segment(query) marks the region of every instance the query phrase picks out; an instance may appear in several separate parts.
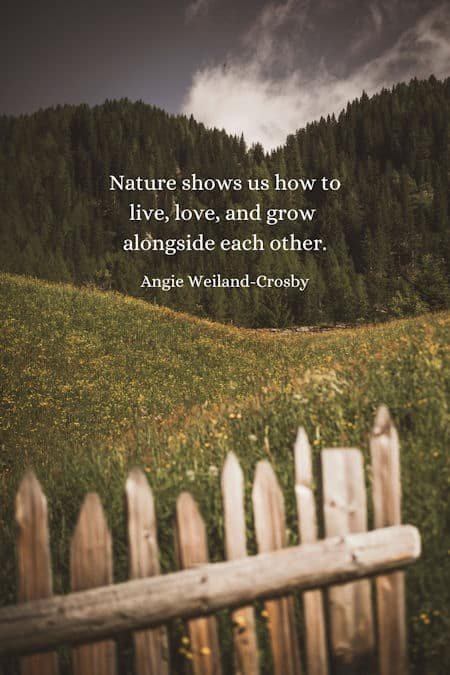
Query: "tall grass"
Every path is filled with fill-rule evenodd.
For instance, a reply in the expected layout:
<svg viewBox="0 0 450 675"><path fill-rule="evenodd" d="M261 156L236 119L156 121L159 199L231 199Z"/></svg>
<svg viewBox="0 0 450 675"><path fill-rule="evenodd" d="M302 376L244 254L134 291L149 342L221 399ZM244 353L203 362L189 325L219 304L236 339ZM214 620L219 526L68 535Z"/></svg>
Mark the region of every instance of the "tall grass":
<svg viewBox="0 0 450 675"><path fill-rule="evenodd" d="M419 527L423 538L423 559L408 572L408 615L413 673L435 675L450 672L449 632L450 624L450 519L448 505L450 478L448 447L448 313L368 327L310 335L281 335L230 328L195 319L121 296L3 275L0 296L4 323L1 373L4 381L2 448L0 458L1 503L0 520L0 603L15 602L13 496L25 467L33 465L49 498L55 592L68 591L68 542L84 493L92 488L100 492L114 537L116 580L127 578L122 486L128 469L137 464L145 470L155 494L163 571L174 569L173 524L175 500L180 490L189 489L198 500L207 522L211 559L223 559L223 524L218 472L229 448L241 459L246 477L249 549L255 551L249 492L256 461L269 455L285 493L289 542L297 542L293 481L292 444L298 424L306 426L317 459L322 446L358 446L367 454L367 437L377 405L387 403L398 427L402 446L403 520ZM230 633L222 613L222 642L228 652ZM174 652L176 666L182 668L182 656ZM261 638L265 630L261 616L258 621ZM267 673L270 664L262 638ZM174 641L178 640L180 627L174 626Z"/></svg>

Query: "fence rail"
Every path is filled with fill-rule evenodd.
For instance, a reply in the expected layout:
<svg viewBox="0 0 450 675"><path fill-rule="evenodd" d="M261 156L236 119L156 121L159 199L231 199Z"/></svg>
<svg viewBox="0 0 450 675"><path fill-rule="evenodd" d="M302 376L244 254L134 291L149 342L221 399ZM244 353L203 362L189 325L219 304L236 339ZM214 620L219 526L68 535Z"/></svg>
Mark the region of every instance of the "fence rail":
<svg viewBox="0 0 450 675"><path fill-rule="evenodd" d="M415 527L404 525L376 530L371 532L332 538L309 544L291 547L234 561L208 564L192 569L151 578L129 581L38 601L11 606L0 610L0 653L19 653L55 648L58 644L89 642L130 631L157 626L178 617L184 619L211 614L223 608L241 607L258 599L275 598L296 590L302 591L351 581L404 567L414 562L420 554L420 537Z"/></svg>
<svg viewBox="0 0 450 675"><path fill-rule="evenodd" d="M271 465L265 460L257 465L252 495L258 555L247 556L243 474L236 456L229 453L222 474L226 562L209 563L206 529L198 508L190 493L180 494L176 507L176 550L180 571L160 576L155 510L152 493L144 473L134 469L126 483L130 581L113 585L112 540L98 495L88 494L83 504L71 543L71 594L53 597L47 518L47 501L34 474L25 475L16 497L18 584L18 605L0 608L0 655L20 654L22 675L59 675L56 647L71 644L73 675L113 675L117 672L116 637L126 632L133 632L136 675L167 675L170 671L168 637L164 624L178 617L186 622L188 662L194 675L222 675L219 639L214 612L230 607L234 646L234 672L238 675L258 675L261 668L252 602L264 599L274 675L301 675L305 664L308 675L355 674L405 675L407 671L407 647L404 606L404 581L402 569L420 556L420 536L415 527L400 524L400 459L398 437L386 408L379 408L370 440L375 530L368 531L367 507L362 453L355 449L324 449L321 454L322 489L326 539L319 539L311 451L304 429L299 429L294 450L300 546L286 547L284 498ZM303 592L306 656L300 654L292 591ZM371 576L375 576L376 606L372 607Z"/></svg>

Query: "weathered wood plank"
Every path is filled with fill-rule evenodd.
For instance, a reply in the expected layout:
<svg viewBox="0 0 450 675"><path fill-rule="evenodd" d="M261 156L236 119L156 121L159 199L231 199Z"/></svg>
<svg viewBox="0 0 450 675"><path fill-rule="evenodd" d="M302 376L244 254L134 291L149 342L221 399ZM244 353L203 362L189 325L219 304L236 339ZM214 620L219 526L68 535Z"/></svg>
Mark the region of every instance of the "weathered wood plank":
<svg viewBox="0 0 450 675"><path fill-rule="evenodd" d="M375 671L375 637L374 632L370 582L365 580L343 586L330 588L328 594L330 620L332 656L335 670L339 673L346 674L363 673L367 675ZM358 449L326 449L321 453L322 463L324 509L326 537L339 535L344 536L350 533L363 532L367 530L367 507L362 454Z"/></svg>
<svg viewBox="0 0 450 675"><path fill-rule="evenodd" d="M211 564L175 573L130 581L43 600L0 608L0 654L22 653L46 650L63 643L81 643L98 640L125 632L157 626L178 617L183 619L210 614L227 607L233 608L251 603L258 599L272 598L284 595L296 589L303 591L351 581L404 567L417 559L420 554L420 535L416 528L406 525L319 541L238 560Z"/></svg>
<svg viewBox="0 0 450 675"><path fill-rule="evenodd" d="M112 543L111 536L104 515L100 499L96 493L90 493L86 497L82 506L71 543L70 558L71 587L74 592L112 584L113 577ZM116 647L114 641L110 640L75 647L72 651L72 666L74 675L116 675Z"/></svg>
<svg viewBox="0 0 450 675"><path fill-rule="evenodd" d="M295 488L300 538L301 543L311 543L318 539L316 508L313 490L313 475L311 449L305 430L301 426L298 431L294 447L295 467ZM328 675L329 671L325 617L322 590L316 590L303 593L304 618L306 634L307 668L308 675Z"/></svg>
<svg viewBox="0 0 450 675"><path fill-rule="evenodd" d="M130 579L134 579L152 576L160 574L159 552L157 538L157 530L153 496L144 473L138 469L134 469L129 474L126 483L126 489L129 555L129 573ZM133 636L134 646L135 675L168 675L169 671L167 628L163 626L152 630L135 632Z"/></svg>
<svg viewBox="0 0 450 675"><path fill-rule="evenodd" d="M47 500L34 473L28 472L23 478L16 496L15 513L17 528L16 546L17 554L18 589L18 602L24 602L51 597L53 593L52 576L49 540ZM57 675L58 671L57 654L53 653L32 655L21 659L20 666L21 675Z"/></svg>
<svg viewBox="0 0 450 675"><path fill-rule="evenodd" d="M194 499L189 493L185 492L178 497L176 509L177 529L177 553L180 567L185 569L203 567L209 560L206 530L205 524ZM190 644L189 649L192 668L194 675L221 675L220 653L218 640L216 620L214 616L210 616L188 621L187 626Z"/></svg>
<svg viewBox="0 0 450 675"><path fill-rule="evenodd" d="M227 456L222 473L222 489L224 512L225 546L227 560L233 560L247 557L246 530L244 503L244 480L242 470L235 454L231 452ZM257 641L256 635L254 610L252 605L240 608L232 613L233 629L233 638L235 653L235 675L258 675L260 671Z"/></svg>
<svg viewBox="0 0 450 675"><path fill-rule="evenodd" d="M378 409L370 439L373 484L374 528L401 524L401 499L400 454L398 435L387 408L383 406ZM377 616L379 643L379 657L380 675L406 675L408 671L406 617L405 616L405 598L404 575L401 571L388 575L383 575L376 578Z"/></svg>
<svg viewBox="0 0 450 675"><path fill-rule="evenodd" d="M282 493L270 463L266 461L260 461L256 469L252 495L256 536L259 553L285 548L286 544L284 501ZM268 617L268 625L270 636L274 671L275 675L301 675L301 665L298 640L295 629L295 621L293 599L290 595L276 600L270 600L265 603L265 607Z"/></svg>

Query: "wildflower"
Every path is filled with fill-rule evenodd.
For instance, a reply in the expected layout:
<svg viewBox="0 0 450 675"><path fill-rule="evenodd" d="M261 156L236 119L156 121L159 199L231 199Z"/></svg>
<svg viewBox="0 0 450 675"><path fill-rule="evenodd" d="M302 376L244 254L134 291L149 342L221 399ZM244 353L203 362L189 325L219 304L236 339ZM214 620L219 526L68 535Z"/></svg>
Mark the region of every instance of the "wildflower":
<svg viewBox="0 0 450 675"><path fill-rule="evenodd" d="M195 472L192 470L187 470L186 472L186 476L189 481L192 482L195 480Z"/></svg>
<svg viewBox="0 0 450 675"><path fill-rule="evenodd" d="M207 656L211 654L211 651L209 647L205 646L200 649L200 653L201 655L205 655Z"/></svg>
<svg viewBox="0 0 450 675"><path fill-rule="evenodd" d="M218 476L219 472L219 471L218 467L214 465L210 465L208 471L210 477L214 478Z"/></svg>

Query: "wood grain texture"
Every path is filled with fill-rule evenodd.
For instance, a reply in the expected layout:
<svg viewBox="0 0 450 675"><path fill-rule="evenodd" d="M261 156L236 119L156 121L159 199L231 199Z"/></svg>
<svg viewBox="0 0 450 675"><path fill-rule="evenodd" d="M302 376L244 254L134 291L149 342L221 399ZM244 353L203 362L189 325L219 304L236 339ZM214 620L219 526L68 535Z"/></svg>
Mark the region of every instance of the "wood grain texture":
<svg viewBox="0 0 450 675"><path fill-rule="evenodd" d="M339 673L368 675L376 671L375 648L375 640L370 581L365 580L343 586L330 588L328 592L331 649L334 670ZM362 453L356 449L325 449L321 453L322 465L324 512L326 537L338 536L367 531L367 508Z"/></svg>
<svg viewBox="0 0 450 675"><path fill-rule="evenodd" d="M127 522L129 553L129 573L130 579L144 578L160 574L159 552L157 540L157 529L153 495L143 472L135 468L129 475L126 482ZM152 630L135 632L133 636L134 647L135 675L168 675L169 670L167 629L163 626Z"/></svg>
<svg viewBox="0 0 450 675"><path fill-rule="evenodd" d="M180 567L186 569L202 567L209 561L209 557L205 524L194 499L189 493L185 492L180 495L177 501L176 511L177 553ZM222 675L216 620L213 616L187 621L187 628L189 639L189 650L190 662L194 675Z"/></svg>
<svg viewBox="0 0 450 675"><path fill-rule="evenodd" d="M242 470L235 454L230 452L227 457L223 468L221 481L224 510L225 549L227 560L233 560L247 557L246 530L244 503L244 479ZM235 675L258 675L260 671L257 641L256 636L254 608L250 606L244 606L232 613L233 629L233 638L235 654Z"/></svg>
<svg viewBox="0 0 450 675"><path fill-rule="evenodd" d="M113 578L112 539L104 515L100 499L96 493L90 493L85 498L71 543L70 560L71 587L74 592L112 584ZM113 640L106 640L101 642L75 647L72 651L72 667L74 675L116 675L116 646Z"/></svg>
<svg viewBox="0 0 450 675"><path fill-rule="evenodd" d="M301 543L310 543L318 540L318 532L315 501L313 490L313 474L311 448L305 431L301 426L298 431L294 448L295 470L295 489L300 539ZM303 593L304 620L306 633L305 640L307 656L307 669L308 675L328 675L329 671L326 626L323 597L322 591L316 590Z"/></svg>
<svg viewBox="0 0 450 675"><path fill-rule="evenodd" d="M48 650L60 644L73 644L99 640L126 632L148 628L163 624L177 617L184 619L211 614L223 608L233 608L252 603L256 600L283 596L296 589L302 591L343 583L404 567L414 562L421 555L420 535L416 528L405 525L323 540L237 560L197 566L191 569L164 575L134 580L47 599L0 608L0 654L26 653Z"/></svg>
<svg viewBox="0 0 450 675"><path fill-rule="evenodd" d="M401 524L401 497L400 452L398 435L387 408L383 406L378 409L370 439L373 487L374 525L377 528ZM403 572L396 572L389 575L383 575L376 578L377 615L379 642L379 659L380 675L406 675L408 670L406 620L405 615L405 585Z"/></svg>
<svg viewBox="0 0 450 675"><path fill-rule="evenodd" d="M51 597L53 593L52 576L49 540L47 500L34 473L28 472L23 478L16 496L15 513L17 528L16 546L17 560L18 602L24 602ZM21 675L58 675L58 663L56 653L52 653L32 655L21 659L20 666Z"/></svg>
<svg viewBox="0 0 450 675"><path fill-rule="evenodd" d="M260 553L272 551L286 547L286 537L284 503L283 496L270 462L260 460L256 469L252 496L257 544ZM265 603L265 609L267 613L274 673L276 675L301 675L301 666L298 639L296 634L293 598L288 596L277 600L270 600Z"/></svg>

